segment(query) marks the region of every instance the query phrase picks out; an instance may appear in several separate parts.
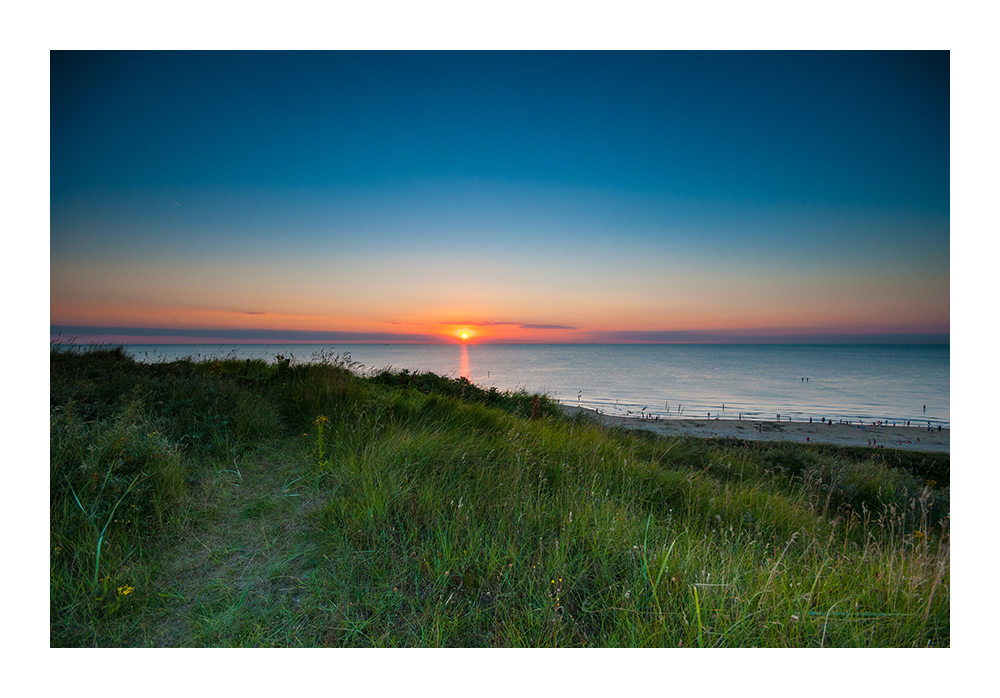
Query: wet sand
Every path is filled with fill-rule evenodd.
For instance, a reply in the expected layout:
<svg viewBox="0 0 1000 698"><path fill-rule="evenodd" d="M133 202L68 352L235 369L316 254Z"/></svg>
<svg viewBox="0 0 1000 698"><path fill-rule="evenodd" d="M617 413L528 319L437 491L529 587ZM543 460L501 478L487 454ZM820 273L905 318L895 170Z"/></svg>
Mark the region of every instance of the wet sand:
<svg viewBox="0 0 1000 698"><path fill-rule="evenodd" d="M582 412L604 425L647 430L663 435L687 435L705 438L717 437L722 438L730 437L749 441L782 441L798 443L812 443L867 447L874 443L881 447L915 451L950 452L950 429L928 431L926 427L886 426L879 427L815 422L760 421L725 419L688 419L684 418L648 419L605 415L589 409L559 404L560 408L569 416Z"/></svg>

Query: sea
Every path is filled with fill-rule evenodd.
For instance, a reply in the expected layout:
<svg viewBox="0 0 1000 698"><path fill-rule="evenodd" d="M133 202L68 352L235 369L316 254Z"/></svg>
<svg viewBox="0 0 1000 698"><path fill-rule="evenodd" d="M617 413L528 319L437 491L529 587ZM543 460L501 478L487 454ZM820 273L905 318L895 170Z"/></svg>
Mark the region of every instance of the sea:
<svg viewBox="0 0 1000 698"><path fill-rule="evenodd" d="M273 362L278 355L300 364L318 360L322 353L350 360L361 375L386 369L428 372L455 378L464 377L480 387L543 394L561 403L598 410L604 414L659 419L700 418L867 423L876 422L950 428L950 345L886 344L757 344L493 345L465 344L457 345L371 344L341 345L234 344L228 345L128 345L127 351L141 361L171 361L181 358L258 358Z"/></svg>

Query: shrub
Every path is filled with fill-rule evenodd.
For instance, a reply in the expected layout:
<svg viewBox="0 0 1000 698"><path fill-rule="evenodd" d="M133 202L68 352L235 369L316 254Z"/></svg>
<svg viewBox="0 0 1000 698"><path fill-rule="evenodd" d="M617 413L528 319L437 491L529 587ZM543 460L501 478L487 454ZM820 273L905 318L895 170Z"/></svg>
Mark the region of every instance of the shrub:
<svg viewBox="0 0 1000 698"><path fill-rule="evenodd" d="M50 412L50 531L51 541L52 617L77 628L59 630L61 635L94 634L91 624L97 617L109 617L122 610L126 596L143 594L142 583L147 576L144 555L150 541L173 522L186 485L179 448L154 428L140 396L136 391L123 401L117 413L109 419L85 422L78 418L73 401Z"/></svg>

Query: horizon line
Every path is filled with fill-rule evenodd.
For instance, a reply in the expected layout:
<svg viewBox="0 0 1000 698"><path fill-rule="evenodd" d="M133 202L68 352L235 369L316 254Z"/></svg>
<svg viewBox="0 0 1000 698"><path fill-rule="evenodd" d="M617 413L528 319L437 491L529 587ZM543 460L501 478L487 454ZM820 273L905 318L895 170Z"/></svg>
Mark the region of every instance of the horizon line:
<svg viewBox="0 0 1000 698"><path fill-rule="evenodd" d="M867 343L890 344L950 344L950 332L877 332L863 333L835 332L823 333L811 332L752 334L721 330L715 331L672 330L668 331L592 331L574 338L561 338L556 340L492 337L478 341L473 338L465 341L449 335L298 330L211 329L50 325L50 343L117 344L180 344L203 345L232 344L326 344L330 343L455 345L460 344L486 345L499 344L862 344Z"/></svg>

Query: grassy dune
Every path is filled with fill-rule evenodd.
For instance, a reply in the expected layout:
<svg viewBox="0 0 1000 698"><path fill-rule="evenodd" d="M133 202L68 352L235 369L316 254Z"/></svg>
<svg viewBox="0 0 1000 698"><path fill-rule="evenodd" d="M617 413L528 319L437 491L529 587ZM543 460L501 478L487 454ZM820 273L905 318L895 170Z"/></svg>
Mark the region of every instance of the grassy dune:
<svg viewBox="0 0 1000 698"><path fill-rule="evenodd" d="M482 390L467 381L393 371L360 376L348 358L326 353L307 366L227 358L139 365L117 346L89 350L56 346L51 351L51 542L50 643L55 646L857 647L944 646L950 645L948 455L659 437L567 419L545 397Z"/></svg>

